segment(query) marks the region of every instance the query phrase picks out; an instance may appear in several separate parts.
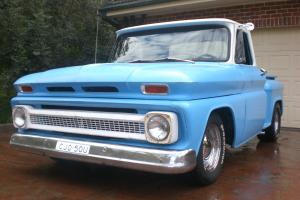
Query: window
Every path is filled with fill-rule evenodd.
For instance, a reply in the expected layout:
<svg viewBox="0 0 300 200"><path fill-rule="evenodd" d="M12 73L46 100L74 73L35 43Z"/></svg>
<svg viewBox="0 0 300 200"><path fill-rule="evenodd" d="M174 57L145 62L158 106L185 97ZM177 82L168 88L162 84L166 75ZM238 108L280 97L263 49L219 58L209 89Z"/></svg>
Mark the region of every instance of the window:
<svg viewBox="0 0 300 200"><path fill-rule="evenodd" d="M251 65L253 64L251 52L248 38L247 34L241 30L238 30L237 35L236 44L235 61L238 64L242 64Z"/></svg>
<svg viewBox="0 0 300 200"><path fill-rule="evenodd" d="M230 35L228 29L223 27L207 26L200 26L198 27L183 27L179 28L154 30L140 33L139 32L121 36L118 40L112 56L112 62L117 62L122 63L133 62L137 60L142 61L153 61L165 58L173 58L197 61L217 62L229 60L229 47Z"/></svg>

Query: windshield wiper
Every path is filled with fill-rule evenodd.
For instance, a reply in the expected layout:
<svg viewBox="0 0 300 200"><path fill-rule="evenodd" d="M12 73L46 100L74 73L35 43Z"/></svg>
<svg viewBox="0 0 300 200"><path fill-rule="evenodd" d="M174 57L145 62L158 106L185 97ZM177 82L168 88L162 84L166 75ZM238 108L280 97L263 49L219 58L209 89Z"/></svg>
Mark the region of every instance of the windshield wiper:
<svg viewBox="0 0 300 200"><path fill-rule="evenodd" d="M154 61L152 60L147 60L137 59L139 60L135 60L128 62L131 63L149 63Z"/></svg>
<svg viewBox="0 0 300 200"><path fill-rule="evenodd" d="M175 62L185 62L196 63L192 60L182 59L178 58L166 57L167 58L158 59L153 61L162 62L166 61Z"/></svg>
<svg viewBox="0 0 300 200"><path fill-rule="evenodd" d="M196 63L192 60L188 60L177 58L165 57L167 58L163 58L154 60L140 60L142 59L132 61L128 63L143 63L158 62L162 62L166 61L173 62L183 62Z"/></svg>

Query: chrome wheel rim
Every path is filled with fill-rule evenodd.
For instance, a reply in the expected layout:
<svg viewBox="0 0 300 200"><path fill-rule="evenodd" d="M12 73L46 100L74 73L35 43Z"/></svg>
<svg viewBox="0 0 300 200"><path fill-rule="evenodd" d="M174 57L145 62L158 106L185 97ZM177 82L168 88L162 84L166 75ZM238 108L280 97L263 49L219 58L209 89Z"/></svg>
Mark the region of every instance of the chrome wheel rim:
<svg viewBox="0 0 300 200"><path fill-rule="evenodd" d="M277 112L276 113L274 117L274 126L275 132L277 135L279 128L279 116Z"/></svg>
<svg viewBox="0 0 300 200"><path fill-rule="evenodd" d="M213 171L217 166L220 159L221 151L221 143L220 130L217 125L211 125L211 127L207 130L203 140L203 157L204 169L207 171Z"/></svg>

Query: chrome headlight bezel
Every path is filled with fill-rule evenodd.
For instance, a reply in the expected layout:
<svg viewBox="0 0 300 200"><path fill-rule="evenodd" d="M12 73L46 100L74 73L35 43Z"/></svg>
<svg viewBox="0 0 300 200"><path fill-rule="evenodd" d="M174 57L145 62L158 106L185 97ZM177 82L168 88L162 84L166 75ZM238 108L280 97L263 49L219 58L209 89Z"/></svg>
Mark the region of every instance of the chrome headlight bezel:
<svg viewBox="0 0 300 200"><path fill-rule="evenodd" d="M13 118L13 124L15 128L22 128L22 129L26 128L27 124L27 113L25 108L21 107L15 107L13 110L12 116ZM23 120L23 124L20 124L19 119Z"/></svg>
<svg viewBox="0 0 300 200"><path fill-rule="evenodd" d="M177 116L175 113L169 112L150 112L146 114L144 119L145 121L145 136L148 142L152 143L163 144L170 144L176 142L178 138L178 123ZM154 117L157 116L158 116L163 118L168 124L169 128L169 133L162 139L156 139L149 131L149 123L153 116Z"/></svg>

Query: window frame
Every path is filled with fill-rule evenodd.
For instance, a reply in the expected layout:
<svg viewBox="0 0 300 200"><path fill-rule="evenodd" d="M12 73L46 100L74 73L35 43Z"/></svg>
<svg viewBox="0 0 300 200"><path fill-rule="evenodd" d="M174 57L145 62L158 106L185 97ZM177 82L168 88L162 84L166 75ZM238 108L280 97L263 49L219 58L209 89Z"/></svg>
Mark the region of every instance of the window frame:
<svg viewBox="0 0 300 200"><path fill-rule="evenodd" d="M231 49L232 49L231 45L232 35L230 30L228 26L215 24L208 24L206 25L194 25L175 27L161 28L159 29L145 30L127 33L118 36L113 47L113 48L109 57L109 61L110 63L114 63L116 52L118 45L123 39L124 38L132 36L136 36L147 35L163 33L174 32L183 32L199 30L212 29L221 28L225 28L226 31L228 35L228 45L227 43L228 49L227 54L225 59L220 60L216 61L203 61L199 60L194 62L228 62L231 58Z"/></svg>
<svg viewBox="0 0 300 200"><path fill-rule="evenodd" d="M252 53L250 43L249 36L247 32L246 32L242 29L237 29L236 33L236 37L235 52L234 60L236 64L250 65L252 66L254 62ZM242 33L243 45L245 57L245 61L246 62L242 63L237 62L237 50L238 38L240 33Z"/></svg>

